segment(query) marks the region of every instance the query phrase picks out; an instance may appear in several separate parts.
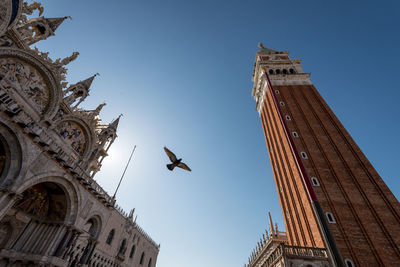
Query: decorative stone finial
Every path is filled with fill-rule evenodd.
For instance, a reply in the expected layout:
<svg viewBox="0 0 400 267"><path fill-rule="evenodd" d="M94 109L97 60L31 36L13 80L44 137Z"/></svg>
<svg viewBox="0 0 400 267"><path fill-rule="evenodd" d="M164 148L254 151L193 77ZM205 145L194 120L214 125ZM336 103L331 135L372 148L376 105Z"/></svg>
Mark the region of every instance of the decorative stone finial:
<svg viewBox="0 0 400 267"><path fill-rule="evenodd" d="M79 52L73 52L72 55L61 60L61 65L65 65L64 66L70 63L76 59L79 55Z"/></svg>
<svg viewBox="0 0 400 267"><path fill-rule="evenodd" d="M98 106L95 110L95 113L98 115L102 109L106 104L104 101L103 103Z"/></svg>
<svg viewBox="0 0 400 267"><path fill-rule="evenodd" d="M29 4L27 2L23 2L22 13L23 13L21 16L21 22L24 23L27 21L27 16L25 15L32 15L35 10L38 10L39 12L39 16L41 16L44 10L44 9L41 5L41 3L34 1L33 3Z"/></svg>

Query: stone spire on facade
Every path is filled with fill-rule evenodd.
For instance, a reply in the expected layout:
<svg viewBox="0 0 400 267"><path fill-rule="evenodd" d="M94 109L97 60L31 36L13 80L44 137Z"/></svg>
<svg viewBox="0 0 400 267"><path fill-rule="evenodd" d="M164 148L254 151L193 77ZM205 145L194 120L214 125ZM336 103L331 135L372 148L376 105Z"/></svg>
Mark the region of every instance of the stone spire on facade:
<svg viewBox="0 0 400 267"><path fill-rule="evenodd" d="M116 119L110 123L109 128L113 129L115 131L117 130L119 123L119 121L122 116L122 114L120 114L117 119Z"/></svg>
<svg viewBox="0 0 400 267"><path fill-rule="evenodd" d="M59 26L64 22L64 20L68 18L71 19L71 17L69 16L64 16L66 17L54 18L45 18L46 21L53 33L54 33Z"/></svg>
<svg viewBox="0 0 400 267"><path fill-rule="evenodd" d="M44 40L51 36L54 36L56 30L62 23L66 19L71 17L65 16L67 17L53 18L45 18L43 17L33 18L26 22L19 25L17 29L22 38L27 45L31 45L39 41Z"/></svg>
<svg viewBox="0 0 400 267"><path fill-rule="evenodd" d="M90 87L94 79L98 74L97 73L92 76L84 80L72 85L66 90L64 92L65 97L64 98L64 103L68 106L74 109L81 103L85 100L87 96L89 96ZM79 98L79 101L72 107L73 103L75 103Z"/></svg>

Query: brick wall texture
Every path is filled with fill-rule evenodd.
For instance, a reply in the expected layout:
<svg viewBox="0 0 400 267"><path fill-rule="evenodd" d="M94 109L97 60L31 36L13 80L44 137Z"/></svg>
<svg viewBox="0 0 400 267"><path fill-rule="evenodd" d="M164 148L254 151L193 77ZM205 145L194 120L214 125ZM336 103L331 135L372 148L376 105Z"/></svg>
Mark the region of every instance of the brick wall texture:
<svg viewBox="0 0 400 267"><path fill-rule="evenodd" d="M400 266L400 206L398 201L313 85L280 85L273 88L279 103L284 102L279 107L285 116L290 116L290 120L284 119L291 133L296 131L299 137L292 137L299 153L305 152L308 158L302 160L309 177L318 178L319 186L313 186L324 213L329 212L333 214L336 223L328 223L343 259L349 258L358 266ZM324 242L293 155L269 90L268 90L261 114L261 120L288 236L290 245L325 247Z"/></svg>

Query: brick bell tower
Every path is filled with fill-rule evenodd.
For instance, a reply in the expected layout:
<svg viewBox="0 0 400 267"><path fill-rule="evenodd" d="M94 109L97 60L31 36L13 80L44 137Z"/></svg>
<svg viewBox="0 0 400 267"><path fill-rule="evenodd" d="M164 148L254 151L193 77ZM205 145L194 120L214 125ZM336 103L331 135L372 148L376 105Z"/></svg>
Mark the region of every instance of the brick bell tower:
<svg viewBox="0 0 400 267"><path fill-rule="evenodd" d="M333 265L351 267L360 266L400 266L400 206L398 201L324 100L310 81L310 74L303 72L300 60L288 58L289 52L276 51L265 47L260 43L256 57L253 78L254 85L252 93L257 103L257 109L260 116L284 219L289 245L327 248Z"/></svg>

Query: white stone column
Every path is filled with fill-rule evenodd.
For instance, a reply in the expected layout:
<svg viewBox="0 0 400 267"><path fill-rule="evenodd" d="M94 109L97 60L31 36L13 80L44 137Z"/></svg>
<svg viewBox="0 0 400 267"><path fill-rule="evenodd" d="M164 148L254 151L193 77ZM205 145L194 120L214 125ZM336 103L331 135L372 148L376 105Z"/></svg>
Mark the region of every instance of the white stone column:
<svg viewBox="0 0 400 267"><path fill-rule="evenodd" d="M65 226L64 225L62 235L61 233L60 237L62 236L61 240L51 253L50 255L54 255L61 258L64 258L65 251L64 250L67 246L69 242L72 235L72 232L69 226Z"/></svg>
<svg viewBox="0 0 400 267"><path fill-rule="evenodd" d="M31 220L20 235L12 247L13 250L20 251L21 248L26 242L32 233L37 229L39 225L37 221Z"/></svg>
<svg viewBox="0 0 400 267"><path fill-rule="evenodd" d="M47 239L51 238L51 236L53 229L54 226L51 224L46 224L43 233L39 238L40 238L39 242L36 243L38 244L35 244L33 253L41 255L43 255L41 251L43 246L47 244L48 244L49 240Z"/></svg>
<svg viewBox="0 0 400 267"><path fill-rule="evenodd" d="M67 233L67 227L64 225L60 225L60 228L56 238L52 247L51 246L48 252L49 257L50 256L55 255L56 251L59 246L63 246L64 244L60 242L65 242L64 237ZM65 238L67 238L66 236Z"/></svg>
<svg viewBox="0 0 400 267"><path fill-rule="evenodd" d="M58 243L58 242L55 241L59 241L62 237L60 239L60 233L63 232L64 228L65 228L64 225L58 225L55 225L54 230L50 239L51 240L49 243L49 244L45 250L43 250L43 254L46 255L51 256L50 252L53 251Z"/></svg>
<svg viewBox="0 0 400 267"><path fill-rule="evenodd" d="M48 225L41 223L41 227L39 228L37 232L38 232L36 240L31 240L26 243L30 242L31 244L29 248L27 248L27 252L33 253L37 253L37 249L40 243L43 242L44 236L46 233L48 229Z"/></svg>
<svg viewBox="0 0 400 267"><path fill-rule="evenodd" d="M39 222L38 225L37 229L34 231L32 231L32 234L26 240L26 241L21 248L20 251L24 252L26 251L30 251L31 247L32 249L32 244L36 243L37 239L39 235L42 231L44 226L46 226Z"/></svg>

